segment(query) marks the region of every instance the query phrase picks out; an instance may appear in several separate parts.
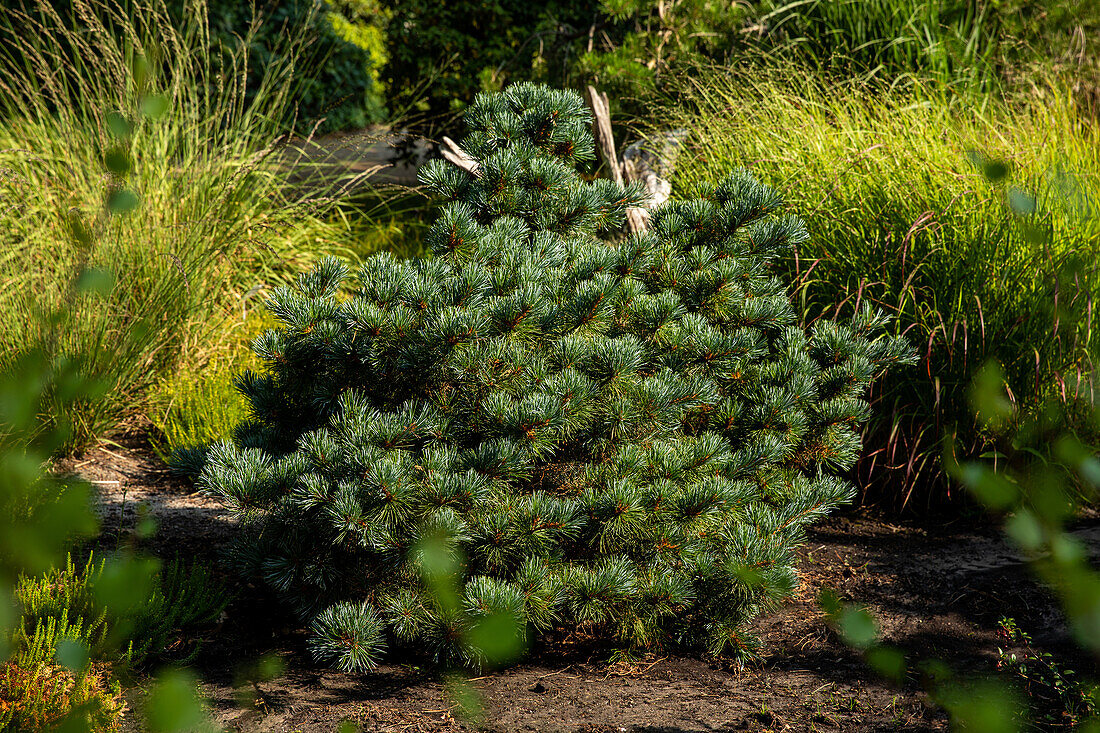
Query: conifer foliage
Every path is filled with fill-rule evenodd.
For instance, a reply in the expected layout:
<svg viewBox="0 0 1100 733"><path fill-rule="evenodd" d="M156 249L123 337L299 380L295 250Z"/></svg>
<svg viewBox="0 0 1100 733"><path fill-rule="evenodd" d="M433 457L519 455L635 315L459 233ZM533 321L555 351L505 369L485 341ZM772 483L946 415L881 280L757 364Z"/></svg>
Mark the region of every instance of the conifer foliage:
<svg viewBox="0 0 1100 733"><path fill-rule="evenodd" d="M479 664L483 654L469 630L484 618L512 614L528 639L558 628L582 628L636 647L671 646L738 655L752 651L749 622L794 588L793 553L807 525L853 495L839 475L858 456L867 385L890 366L912 360L906 343L881 331L886 319L866 309L847 324L819 320L809 332L801 328L783 284L770 274L771 262L807 237L800 220L779 214L780 198L745 172L653 212L651 232L625 238L617 235L628 206L639 205L640 191L582 178L576 170L594 159L589 116L577 94L520 83L499 94L481 94L465 116L470 132L461 145L479 164L476 176L440 160L425 169L422 180L445 201L431 232L435 258L404 262L384 253L368 258L352 281L343 264L331 259L272 297L268 306L283 324L254 343L269 368L238 380L254 413L232 443L210 447L199 482L240 517L242 526L234 558L241 572L272 587L312 623L315 655L344 670L366 670L395 645L425 650L442 663ZM447 604L424 583L424 541L443 536L458 568L457 601Z"/></svg>

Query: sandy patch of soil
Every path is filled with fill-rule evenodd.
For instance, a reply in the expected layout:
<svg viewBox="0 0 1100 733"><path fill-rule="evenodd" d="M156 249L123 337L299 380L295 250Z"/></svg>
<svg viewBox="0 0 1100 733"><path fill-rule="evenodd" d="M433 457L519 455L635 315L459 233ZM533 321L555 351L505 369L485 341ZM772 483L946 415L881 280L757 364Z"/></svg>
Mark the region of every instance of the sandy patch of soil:
<svg viewBox="0 0 1100 733"><path fill-rule="evenodd" d="M855 512L832 517L813 528L800 554L801 586L785 607L757 623L766 648L761 662L737 670L690 656L660 656L610 663L611 651L592 640L565 636L532 650L525 663L468 682L482 697L482 716L476 723L462 717L437 674L412 664L385 666L366 676L342 674L315 667L305 649L303 630L273 599L254 587L239 588L222 626L214 630L195 665L216 722L234 731L334 731L344 719L371 731L499 731L675 733L690 731L946 731L947 717L929 702L916 671L899 687L882 681L829 630L815 601L819 589L826 586L867 607L881 624L885 640L906 650L913 659L941 658L965 673L989 674L996 664L997 619L1010 615L1042 645L1082 672L1091 668L1068 639L1063 618L1047 592L1030 579L1021 558L977 517L916 524ZM100 543L110 546L128 536L139 516L153 516L159 529L146 548L163 556L177 554L216 567L219 548L233 533L227 512L166 472L139 435L76 458L70 466L98 486L104 533ZM246 669L265 654L279 659L284 671L274 679L248 684ZM1095 553L1100 553L1100 519L1084 520L1075 533ZM141 688L131 691L131 700L140 705Z"/></svg>

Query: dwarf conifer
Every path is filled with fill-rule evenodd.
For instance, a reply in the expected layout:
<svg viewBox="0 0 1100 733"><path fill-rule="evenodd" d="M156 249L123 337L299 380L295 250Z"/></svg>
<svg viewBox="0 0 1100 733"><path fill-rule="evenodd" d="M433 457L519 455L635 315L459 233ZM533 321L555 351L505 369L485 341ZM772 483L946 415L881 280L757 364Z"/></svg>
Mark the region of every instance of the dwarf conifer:
<svg viewBox="0 0 1100 733"><path fill-rule="evenodd" d="M268 307L282 324L254 342L267 368L238 380L253 412L232 443L210 447L199 482L242 520L234 561L242 573L273 588L312 623L312 648L320 658L348 671L366 669L394 645L427 650L441 662L477 664L483 657L472 630L481 619L511 615L529 638L557 628L582 628L636 647L670 646L744 655L752 649L751 620L792 592L794 552L807 525L853 495L841 474L860 452L859 425L867 418L866 386L888 367L911 359L905 342L881 333L886 319L866 308L847 324L821 320L806 331L770 265L807 237L801 220L780 214L780 197L744 172L654 212L650 232L625 238L617 235L628 206L640 205L640 191L578 174L594 157L589 115L578 95L520 83L501 93L480 95L465 117L470 133L460 144L478 163L476 175L439 160L423 170L423 181L445 202L429 234L435 258L405 262L383 253L368 258L351 281L345 265L330 259L271 297ZM457 572L456 598L441 598L424 580L424 541L443 537Z"/></svg>

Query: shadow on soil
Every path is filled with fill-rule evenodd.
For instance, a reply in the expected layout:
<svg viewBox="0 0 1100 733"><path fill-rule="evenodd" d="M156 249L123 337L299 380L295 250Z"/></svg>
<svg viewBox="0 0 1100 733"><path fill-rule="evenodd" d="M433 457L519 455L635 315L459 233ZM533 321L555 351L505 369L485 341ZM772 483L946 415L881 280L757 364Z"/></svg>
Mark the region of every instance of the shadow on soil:
<svg viewBox="0 0 1100 733"><path fill-rule="evenodd" d="M683 733L699 731L834 730L946 731L946 717L929 703L914 674L900 689L883 682L827 628L815 599L824 586L867 607L879 621L886 641L907 651L913 659L941 658L962 672L992 673L996 657L996 620L1011 615L1043 645L1073 664L1089 665L1068 639L1063 618L1047 592L1028 577L1020 559L1001 543L994 528L893 523L875 516L853 513L829 518L811 530L800 554L802 583L791 601L756 624L766 650L759 663L736 669L689 656L661 655L611 663L613 648L595 640L561 635L533 649L523 664L470 681L481 700L482 714L476 721L463 717L445 691L443 680L421 659L385 666L367 675L348 675L317 668L310 659L300 623L261 588L240 585L219 570L235 597L219 627L211 630L195 665L217 724L237 731L334 730L346 719L369 731L501 731ZM233 525L226 511L170 475L139 436L75 459L73 467L98 487L104 532L97 549L110 549L124 541L140 516L152 516L159 530L144 549L164 557L176 555L217 568L220 550L232 537ZM263 681L247 673L264 656L277 659L282 673ZM1100 539L1095 517L1081 535Z"/></svg>

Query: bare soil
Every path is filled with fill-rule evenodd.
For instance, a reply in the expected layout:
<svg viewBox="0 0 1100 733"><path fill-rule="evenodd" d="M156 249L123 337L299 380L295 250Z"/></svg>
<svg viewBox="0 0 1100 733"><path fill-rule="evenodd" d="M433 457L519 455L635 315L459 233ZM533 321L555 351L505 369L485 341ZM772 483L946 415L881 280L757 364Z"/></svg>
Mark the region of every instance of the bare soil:
<svg viewBox="0 0 1100 733"><path fill-rule="evenodd" d="M345 719L369 731L500 731L676 733L690 731L946 731L947 719L923 690L920 662L941 658L962 674L993 675L997 658L997 620L1010 615L1044 647L1081 672L1092 668L1068 639L1063 617L1047 591L1031 580L1022 559L1002 542L996 529L977 515L918 522L884 518L864 509L831 517L811 529L799 553L801 584L792 600L756 624L765 646L760 661L738 668L706 659L673 654L621 660L597 640L564 634L532 650L524 663L468 681L482 702L476 719L463 714L448 691L449 682L418 662L397 660L369 674L347 675L320 668L309 659L300 625L258 587L239 587L221 625L211 631L194 668L217 724L234 731L335 731ZM162 556L179 555L217 568L219 551L234 530L228 513L169 474L139 435L93 449L69 465L98 486L104 533L98 542L109 547L128 541L139 516L155 518L159 529L146 548ZM904 682L896 686L882 680L830 630L815 599L825 586L866 607L880 622L884 640L905 650L912 664ZM1085 517L1075 531L1095 555L1100 551L1100 518ZM279 661L282 671L272 679L249 681L249 671L264 656ZM143 693L140 684L128 693L132 705L140 706Z"/></svg>

